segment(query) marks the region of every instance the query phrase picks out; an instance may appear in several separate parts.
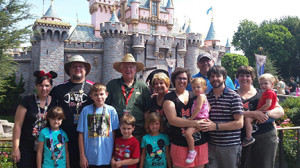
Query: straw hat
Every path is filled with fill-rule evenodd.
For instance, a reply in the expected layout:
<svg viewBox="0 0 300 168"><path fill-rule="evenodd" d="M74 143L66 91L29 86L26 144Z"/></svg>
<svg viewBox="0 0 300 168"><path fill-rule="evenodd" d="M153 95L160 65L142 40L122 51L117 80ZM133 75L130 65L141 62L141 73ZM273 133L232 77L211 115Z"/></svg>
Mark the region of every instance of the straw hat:
<svg viewBox="0 0 300 168"><path fill-rule="evenodd" d="M88 75L91 69L91 64L85 61L85 59L80 55L74 55L70 60L70 61L64 64L64 69L66 73L70 76L70 68L71 64L75 62L79 63L83 63L85 65L86 69L86 76Z"/></svg>
<svg viewBox="0 0 300 168"><path fill-rule="evenodd" d="M136 65L136 72L138 72L144 69L144 65L142 63L138 62L136 62L134 57L132 56L134 55L127 53L129 54L127 54L123 57L121 62L117 62L113 64L114 69L119 72L121 73L121 64L124 63L135 63Z"/></svg>

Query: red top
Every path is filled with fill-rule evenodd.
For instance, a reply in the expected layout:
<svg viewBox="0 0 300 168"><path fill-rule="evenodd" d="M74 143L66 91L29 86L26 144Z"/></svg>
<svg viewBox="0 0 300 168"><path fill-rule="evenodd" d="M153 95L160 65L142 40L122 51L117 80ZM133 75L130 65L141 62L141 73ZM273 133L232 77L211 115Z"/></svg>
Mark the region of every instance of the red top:
<svg viewBox="0 0 300 168"><path fill-rule="evenodd" d="M118 137L120 138L115 139L114 152L114 156L116 161L132 158L140 158L140 145L138 141L135 137L132 137L128 139L123 139L122 137ZM129 165L125 168L137 168L137 164L133 165Z"/></svg>
<svg viewBox="0 0 300 168"><path fill-rule="evenodd" d="M262 93L262 97L259 100L257 107L257 109L261 108L266 102L267 99L271 99L272 101L271 106L266 110L270 110L274 109L277 101L277 95L274 90L270 89L271 90L268 90Z"/></svg>

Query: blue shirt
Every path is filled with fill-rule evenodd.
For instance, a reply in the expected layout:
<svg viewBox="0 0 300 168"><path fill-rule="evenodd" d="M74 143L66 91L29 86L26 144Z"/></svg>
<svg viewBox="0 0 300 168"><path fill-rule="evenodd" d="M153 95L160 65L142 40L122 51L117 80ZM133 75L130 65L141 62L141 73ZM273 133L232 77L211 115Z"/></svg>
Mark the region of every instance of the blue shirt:
<svg viewBox="0 0 300 168"><path fill-rule="evenodd" d="M201 77L205 79L207 84L207 88L206 93L209 93L212 89L213 88L211 84L210 83L209 79L206 77L204 77L200 72L196 74L191 77L194 78ZM234 84L233 83L230 77L228 75L225 81L225 85L229 88L233 90L235 90ZM190 82L186 88L186 90L191 91L192 91L192 88Z"/></svg>
<svg viewBox="0 0 300 168"><path fill-rule="evenodd" d="M93 118L93 104L84 107L80 114L80 117L78 122L77 131L83 133L84 143L84 152L89 164L98 166L103 165L109 165L112 157L114 142L113 135L113 131L119 128L119 121L117 113L115 109L111 106L105 104L105 120L102 119L103 107L99 108L96 108L96 123L97 129L95 133L93 130L94 125Z"/></svg>
<svg viewBox="0 0 300 168"><path fill-rule="evenodd" d="M55 153L56 158L61 152L61 155L57 162L58 167L56 168L66 168L66 159L65 142L66 144L69 140L66 133L63 131L62 131L64 139L63 138L64 142L62 142L62 137L60 129L55 131L52 131L53 146ZM47 128L42 129L41 134L40 132L39 139L37 140L44 142L44 146L43 161L42 168L51 168L55 167L55 163L54 160L50 159L52 158L52 154L50 140L49 128L45 127Z"/></svg>

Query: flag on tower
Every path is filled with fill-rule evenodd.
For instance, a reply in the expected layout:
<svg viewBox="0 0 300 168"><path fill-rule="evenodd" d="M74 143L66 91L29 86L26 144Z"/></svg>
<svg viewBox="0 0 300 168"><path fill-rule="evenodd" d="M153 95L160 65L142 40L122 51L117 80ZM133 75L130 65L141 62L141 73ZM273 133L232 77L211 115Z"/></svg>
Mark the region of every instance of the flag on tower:
<svg viewBox="0 0 300 168"><path fill-rule="evenodd" d="M212 9L212 7L210 7L207 11L207 16L209 13Z"/></svg>

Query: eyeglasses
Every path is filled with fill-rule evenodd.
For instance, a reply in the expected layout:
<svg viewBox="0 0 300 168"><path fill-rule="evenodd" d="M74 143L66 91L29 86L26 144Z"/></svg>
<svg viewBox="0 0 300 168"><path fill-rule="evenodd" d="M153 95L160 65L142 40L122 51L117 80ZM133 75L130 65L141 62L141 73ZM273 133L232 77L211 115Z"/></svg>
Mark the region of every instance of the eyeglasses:
<svg viewBox="0 0 300 168"><path fill-rule="evenodd" d="M208 58L203 58L199 60L199 63L203 64L204 63L208 63L212 60Z"/></svg>
<svg viewBox="0 0 300 168"><path fill-rule="evenodd" d="M79 65L77 66L71 66L72 69L78 69L76 68L82 69L86 67L83 65Z"/></svg>
<svg viewBox="0 0 300 168"><path fill-rule="evenodd" d="M187 78L177 77L175 78L180 81L182 81L180 80L187 81Z"/></svg>

